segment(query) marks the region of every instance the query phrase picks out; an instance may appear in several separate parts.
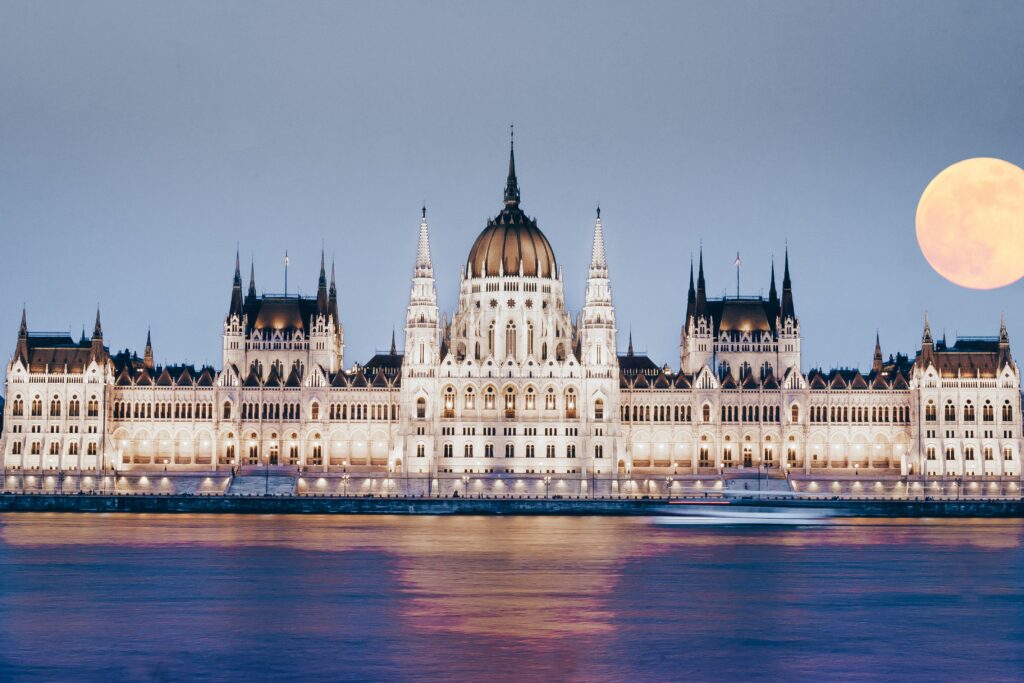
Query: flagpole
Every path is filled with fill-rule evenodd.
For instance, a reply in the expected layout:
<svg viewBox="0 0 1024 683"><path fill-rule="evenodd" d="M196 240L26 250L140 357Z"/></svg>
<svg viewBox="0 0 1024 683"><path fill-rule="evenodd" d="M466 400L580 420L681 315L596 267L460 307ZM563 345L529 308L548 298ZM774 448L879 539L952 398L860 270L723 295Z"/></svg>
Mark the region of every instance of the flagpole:
<svg viewBox="0 0 1024 683"><path fill-rule="evenodd" d="M284 260L285 273L284 274L284 293L287 297L288 289L288 273L289 259L287 249Z"/></svg>
<svg viewBox="0 0 1024 683"><path fill-rule="evenodd" d="M736 269L736 273L737 299L740 295L740 267L742 263L739 252L737 252L735 263Z"/></svg>

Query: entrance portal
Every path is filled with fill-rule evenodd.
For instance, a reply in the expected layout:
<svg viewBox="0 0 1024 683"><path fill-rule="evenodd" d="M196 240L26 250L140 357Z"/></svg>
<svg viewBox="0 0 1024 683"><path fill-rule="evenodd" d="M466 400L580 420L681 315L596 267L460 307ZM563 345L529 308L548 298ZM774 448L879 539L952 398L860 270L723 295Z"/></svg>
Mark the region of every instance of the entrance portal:
<svg viewBox="0 0 1024 683"><path fill-rule="evenodd" d="M279 461L279 447L276 445L271 445L269 452L269 465L278 465Z"/></svg>
<svg viewBox="0 0 1024 683"><path fill-rule="evenodd" d="M743 447L743 467L753 467L752 458L752 448L748 446Z"/></svg>

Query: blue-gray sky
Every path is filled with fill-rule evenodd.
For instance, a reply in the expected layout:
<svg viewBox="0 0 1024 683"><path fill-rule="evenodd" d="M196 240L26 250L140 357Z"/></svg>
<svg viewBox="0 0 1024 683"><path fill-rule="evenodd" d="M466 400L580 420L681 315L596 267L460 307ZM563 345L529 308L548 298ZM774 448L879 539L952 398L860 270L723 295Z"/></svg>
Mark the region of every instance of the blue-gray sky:
<svg viewBox="0 0 1024 683"><path fill-rule="evenodd" d="M1020 56L1024 5L1017 2L633 2L629 3L47 2L0 0L0 226L4 257L0 277L0 345L12 353L23 301L33 329L90 329L97 301L111 346L140 348L151 325L157 361L219 362L221 324L227 308L236 242L246 267L254 256L259 289L282 290L284 250L291 254L290 289L315 290L320 246L337 259L347 365L387 346L393 326L401 333L422 200L427 202L440 300L447 311L455 306L460 266L487 218L499 211L507 162L508 124L514 122L524 209L538 219L565 271L569 306L580 307L596 202L602 205L622 348L628 332L657 361L677 365L689 259L702 240L710 292L735 291L734 253L741 252L743 292L767 290L771 254L779 261L788 238L796 304L804 336L804 366L869 366L876 327L886 352L916 350L926 308L937 334L994 334L1005 309L1013 343L1024 333L1020 283L992 292L963 290L933 273L917 248L913 219L919 195L936 172L968 156L996 156L1024 166L1024 60Z"/></svg>

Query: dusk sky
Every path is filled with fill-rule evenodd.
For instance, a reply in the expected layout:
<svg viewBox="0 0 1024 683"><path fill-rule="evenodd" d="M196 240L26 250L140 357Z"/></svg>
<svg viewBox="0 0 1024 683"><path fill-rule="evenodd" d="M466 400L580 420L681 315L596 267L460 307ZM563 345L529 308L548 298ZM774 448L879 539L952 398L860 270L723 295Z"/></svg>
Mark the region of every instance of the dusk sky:
<svg viewBox="0 0 1024 683"><path fill-rule="evenodd" d="M401 338L422 201L426 202L442 310L456 306L459 271L476 236L501 206L512 121L523 208L538 220L564 270L568 305L574 314L581 307L596 202L601 203L622 350L631 328L636 348L676 369L689 263L702 241L710 294L736 293L735 254L741 252L741 292L766 294L772 254L780 275L786 240L804 341L802 367L869 366L877 328L885 354L917 350L926 308L936 335L994 335L1005 310L1012 344L1024 342L1023 283L992 291L967 291L933 272L916 243L914 217L920 194L937 172L966 157L993 156L1024 166L1024 61L1022 54L1023 3L557 3L458 3L0 2L0 223L5 261L0 276L0 349L13 353L22 303L32 329L82 331L101 304L107 344L141 350L151 325L157 362L220 363L220 332L229 301L236 243L246 270L254 257L258 290L284 290L283 253L291 255L289 289L314 294L321 243L336 261L347 366L387 347L393 327Z"/></svg>

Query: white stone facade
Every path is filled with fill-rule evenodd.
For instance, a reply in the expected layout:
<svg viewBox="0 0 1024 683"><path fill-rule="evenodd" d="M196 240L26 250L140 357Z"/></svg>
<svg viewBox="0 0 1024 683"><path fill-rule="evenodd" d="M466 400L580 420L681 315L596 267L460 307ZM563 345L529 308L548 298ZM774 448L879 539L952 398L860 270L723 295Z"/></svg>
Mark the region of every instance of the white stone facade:
<svg viewBox="0 0 1024 683"><path fill-rule="evenodd" d="M76 342L67 335L29 333L24 316L15 353L8 366L1 451L5 470L200 472L259 465L315 472L434 478L529 476L617 477L622 475L673 478L760 467L801 474L870 472L920 476L1020 476L1022 387L1003 324L999 336L935 343L927 323L916 357L897 355L884 362L877 344L872 370L801 370L801 327L795 311L787 256L781 299L772 276L769 297L708 299L701 265L696 287L692 274L677 371L616 347L616 320L600 212L595 224L585 301L574 318L564 299L563 275L545 238L519 208L518 184L511 164L504 209L477 240L461 277L458 308L448 322L438 310L425 209L421 218L402 355L394 348L363 365L344 366L344 335L332 271L329 288L322 262L317 298L256 294L254 273L244 297L237 259L230 307L223 326L222 368L155 367L149 342L143 355L110 352L104 345L98 313L93 337Z"/></svg>

